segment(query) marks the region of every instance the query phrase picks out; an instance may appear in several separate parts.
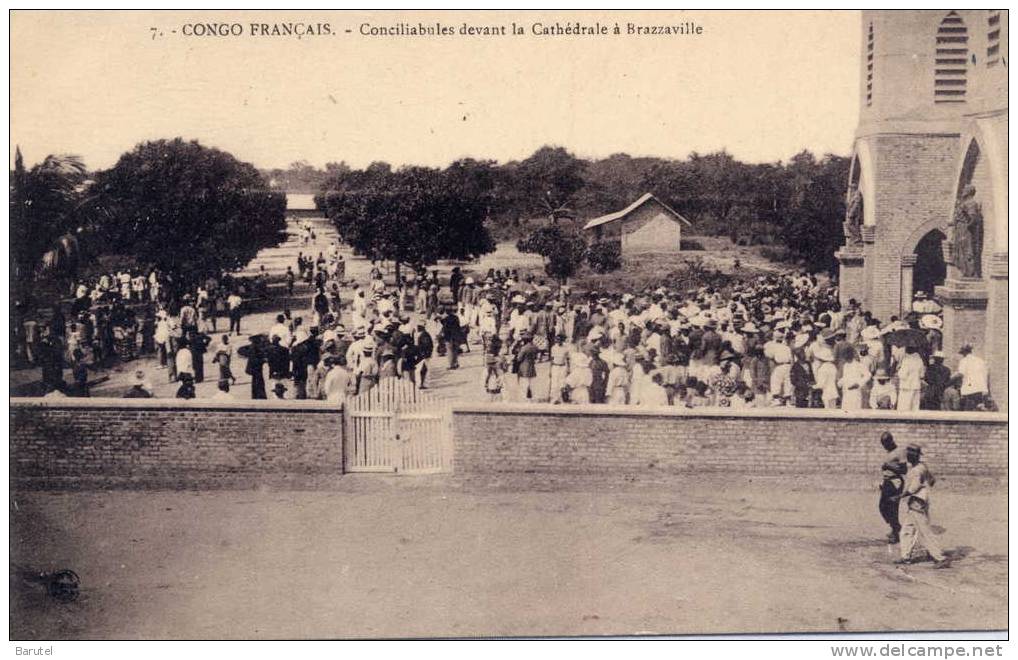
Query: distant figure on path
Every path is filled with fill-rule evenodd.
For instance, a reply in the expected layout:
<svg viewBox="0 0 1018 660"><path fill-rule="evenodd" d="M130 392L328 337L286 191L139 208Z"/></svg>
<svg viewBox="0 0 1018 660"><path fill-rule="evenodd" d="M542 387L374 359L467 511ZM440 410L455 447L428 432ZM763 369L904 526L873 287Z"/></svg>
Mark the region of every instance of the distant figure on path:
<svg viewBox="0 0 1018 660"><path fill-rule="evenodd" d="M221 338L220 342L215 348L213 362L218 365L219 373L218 380L236 383L236 377L232 375L231 365L233 352L233 348L229 342L229 334L224 334Z"/></svg>
<svg viewBox="0 0 1018 660"><path fill-rule="evenodd" d="M232 332L239 336L241 332L241 326L242 308L243 300L234 290L227 299L227 304L230 323L228 332Z"/></svg>

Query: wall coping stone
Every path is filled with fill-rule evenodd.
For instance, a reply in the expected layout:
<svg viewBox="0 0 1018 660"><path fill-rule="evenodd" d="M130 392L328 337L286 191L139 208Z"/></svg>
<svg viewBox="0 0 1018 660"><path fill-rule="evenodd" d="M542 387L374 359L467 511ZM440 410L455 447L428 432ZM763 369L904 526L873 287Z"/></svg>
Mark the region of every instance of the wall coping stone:
<svg viewBox="0 0 1018 660"><path fill-rule="evenodd" d="M342 411L342 405L331 402L314 400L296 400L218 401L198 399L150 398L75 397L57 398L33 397L11 397L9 401L11 410L36 408L57 409L109 410L114 409L158 411L162 410L201 411L275 412L338 413Z"/></svg>
<svg viewBox="0 0 1018 660"><path fill-rule="evenodd" d="M933 422L982 423L1008 424L1008 413L935 411L917 411L904 414L898 412L867 409L849 412L838 409L797 409L787 408L721 409L661 407L598 404L546 404L484 403L484 404L455 404L452 409L453 416L460 414L518 415L523 414L562 416L577 416L600 417L609 416L632 417L771 419L788 421L807 420L860 421L879 421L913 423Z"/></svg>

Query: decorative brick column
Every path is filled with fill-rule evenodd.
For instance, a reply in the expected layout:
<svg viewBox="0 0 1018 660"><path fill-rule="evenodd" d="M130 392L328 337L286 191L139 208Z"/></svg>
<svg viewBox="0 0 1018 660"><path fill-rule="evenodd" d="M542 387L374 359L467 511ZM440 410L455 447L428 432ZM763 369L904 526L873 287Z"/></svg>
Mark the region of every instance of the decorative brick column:
<svg viewBox="0 0 1018 660"><path fill-rule="evenodd" d="M872 298L873 276L875 257L875 248L876 226L865 226L861 227L863 264L861 268L862 278L861 290L856 299L860 301L864 309L872 309Z"/></svg>
<svg viewBox="0 0 1018 660"><path fill-rule="evenodd" d="M839 300L842 306L847 306L849 300L854 299L860 303L864 301L866 292L864 267L865 261L864 247L860 245L847 245L834 254L839 261Z"/></svg>
<svg viewBox="0 0 1018 660"><path fill-rule="evenodd" d="M957 275L956 269L951 268L955 272L949 276L944 285L936 287L935 292L944 309L943 348L948 366L955 368L959 359L958 350L965 344L971 345L977 354L987 359L988 364L992 364L992 358L986 352L987 308L988 293L986 284L982 278L964 278Z"/></svg>
<svg viewBox="0 0 1018 660"><path fill-rule="evenodd" d="M906 254L901 257L901 304L902 316L906 316L911 311L914 292L913 289L913 280L914 268L917 262L918 256L915 254Z"/></svg>
<svg viewBox="0 0 1018 660"><path fill-rule="evenodd" d="M985 358L989 367L991 396L1003 412L1007 409L1008 379L1008 255L1005 251L991 254L985 261L988 295L986 330L986 349Z"/></svg>

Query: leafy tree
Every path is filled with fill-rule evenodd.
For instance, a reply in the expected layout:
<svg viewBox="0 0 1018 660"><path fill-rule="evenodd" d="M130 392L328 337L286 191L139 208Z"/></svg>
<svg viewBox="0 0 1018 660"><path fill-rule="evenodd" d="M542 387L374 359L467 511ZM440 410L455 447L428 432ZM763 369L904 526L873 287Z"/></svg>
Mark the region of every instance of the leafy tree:
<svg viewBox="0 0 1018 660"><path fill-rule="evenodd" d="M282 193L271 191L265 179L252 165L240 161L228 153L178 138L143 143L121 157L114 167L97 175L95 187L109 216L94 219L95 231L110 252L133 255L140 266L159 268L179 284L190 284L202 278L243 267L262 249L279 244L285 236L285 199Z"/></svg>
<svg viewBox="0 0 1018 660"><path fill-rule="evenodd" d="M565 217L575 217L575 210L570 207L573 197L585 184L583 175L586 167L585 161L578 159L564 148L545 146L520 163L516 171L517 186L527 205L535 211L543 213L553 220Z"/></svg>
<svg viewBox="0 0 1018 660"><path fill-rule="evenodd" d="M400 264L429 265L440 259L471 259L494 250L494 242L484 224L489 203L485 178L477 175L485 169L457 167L444 172L430 168L410 167L393 172L386 167L371 168L330 181L336 187L320 194L321 203L342 238L359 252L373 259L394 260L399 270Z"/></svg>
<svg viewBox="0 0 1018 660"><path fill-rule="evenodd" d="M787 167L789 178L790 192L785 213L785 224L782 236L785 245L804 261L809 270L833 270L836 266L834 253L843 240L841 232L841 222L844 215L844 192L848 175L848 162L845 158L829 155L819 162L810 152L802 152L794 157Z"/></svg>
<svg viewBox="0 0 1018 660"><path fill-rule="evenodd" d="M587 250L586 242L583 237L574 231L563 228L557 225L550 225L536 229L526 238L517 242L517 248L522 252L538 254L544 258L545 272L550 276L555 278L561 283L566 283L576 272L582 264Z"/></svg>

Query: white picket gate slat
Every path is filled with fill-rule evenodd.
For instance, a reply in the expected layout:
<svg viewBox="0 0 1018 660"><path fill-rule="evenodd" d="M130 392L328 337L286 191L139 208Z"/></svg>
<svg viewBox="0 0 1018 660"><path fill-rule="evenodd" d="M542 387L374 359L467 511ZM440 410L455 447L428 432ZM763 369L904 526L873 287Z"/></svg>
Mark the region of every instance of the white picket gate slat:
<svg viewBox="0 0 1018 660"><path fill-rule="evenodd" d="M386 378L366 393L348 399L344 407L346 446L344 459L346 472L382 472L404 474L425 474L451 471L452 455L449 404L429 393L420 391L411 381L404 379Z"/></svg>

